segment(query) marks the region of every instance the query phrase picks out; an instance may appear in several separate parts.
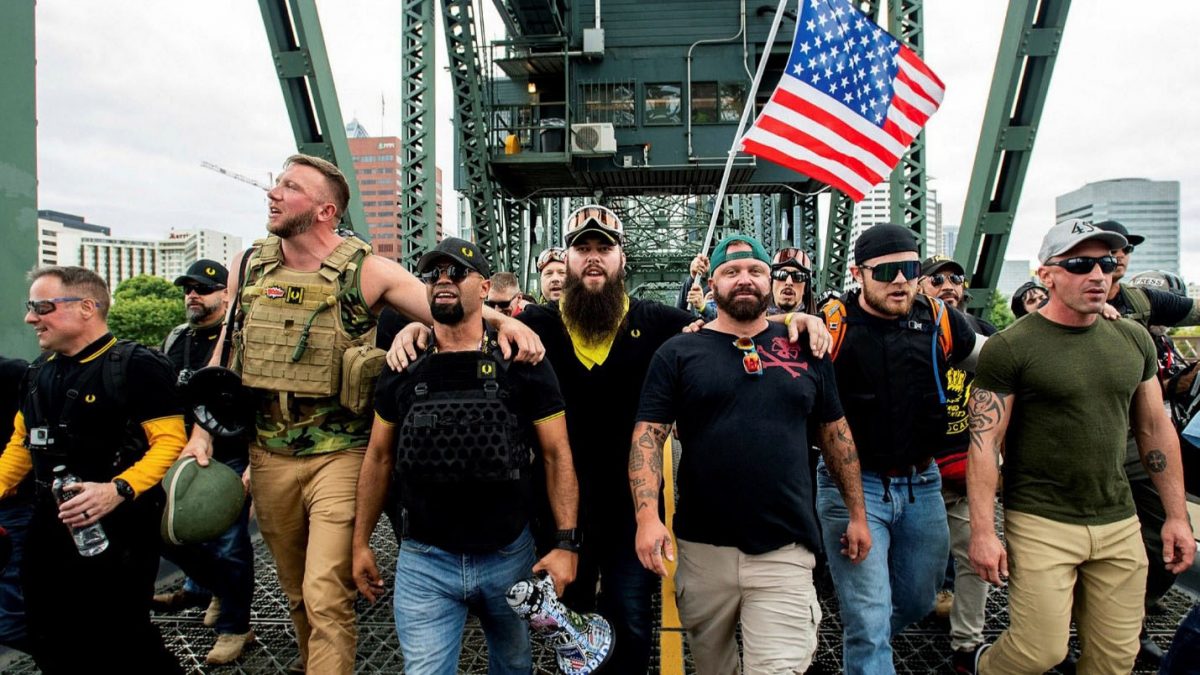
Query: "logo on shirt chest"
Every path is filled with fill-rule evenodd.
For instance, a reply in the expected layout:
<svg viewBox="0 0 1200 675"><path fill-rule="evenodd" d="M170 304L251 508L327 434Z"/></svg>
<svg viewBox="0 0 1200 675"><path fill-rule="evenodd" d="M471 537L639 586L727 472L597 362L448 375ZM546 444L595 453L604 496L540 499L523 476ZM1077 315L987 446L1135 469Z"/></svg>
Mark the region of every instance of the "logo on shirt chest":
<svg viewBox="0 0 1200 675"><path fill-rule="evenodd" d="M809 369L808 363L802 359L801 348L796 344L789 342L785 337L774 337L768 350L761 352L762 368L782 368L794 379L801 376L803 372Z"/></svg>

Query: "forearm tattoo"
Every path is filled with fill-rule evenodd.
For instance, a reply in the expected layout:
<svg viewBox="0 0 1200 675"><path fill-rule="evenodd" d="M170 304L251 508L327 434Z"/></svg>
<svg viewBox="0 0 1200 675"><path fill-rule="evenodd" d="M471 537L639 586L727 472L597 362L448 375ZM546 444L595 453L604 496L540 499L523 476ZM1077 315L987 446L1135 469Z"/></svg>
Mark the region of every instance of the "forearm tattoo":
<svg viewBox="0 0 1200 675"><path fill-rule="evenodd" d="M658 489L661 484L663 468L663 446L670 431L670 425L651 423L644 423L638 427L644 430L636 437L631 447L628 468L629 479L634 498L636 511L657 504ZM648 470L649 478L644 475Z"/></svg>
<svg viewBox="0 0 1200 675"><path fill-rule="evenodd" d="M859 459L849 426L844 418L822 426L822 449L827 469L837 484L847 506L862 502L861 468L859 464Z"/></svg>
<svg viewBox="0 0 1200 675"><path fill-rule="evenodd" d="M1148 452L1144 458L1144 463L1147 469L1151 473L1161 473L1167 469L1167 459L1164 453L1160 449L1155 449Z"/></svg>
<svg viewBox="0 0 1200 675"><path fill-rule="evenodd" d="M977 452L984 453L990 449L994 459L998 464L1000 454L1001 444L990 437L1001 431L1000 426L1006 412L1006 403L1003 397L982 388L974 387L972 391L969 406L969 453Z"/></svg>

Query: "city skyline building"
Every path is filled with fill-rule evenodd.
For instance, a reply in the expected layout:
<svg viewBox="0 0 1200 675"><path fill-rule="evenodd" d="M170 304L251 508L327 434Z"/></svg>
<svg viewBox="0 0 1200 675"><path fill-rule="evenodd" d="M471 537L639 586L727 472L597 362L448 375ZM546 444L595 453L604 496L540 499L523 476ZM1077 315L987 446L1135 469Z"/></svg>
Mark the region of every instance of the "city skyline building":
<svg viewBox="0 0 1200 675"><path fill-rule="evenodd" d="M1145 237L1145 241L1139 245L1126 272L1127 278L1142 271L1159 270L1180 274L1180 183L1176 181L1159 181L1142 178L1118 178L1087 183L1079 189L1057 196L1055 200L1056 223L1075 218L1098 222L1112 219L1123 224L1130 233Z"/></svg>
<svg viewBox="0 0 1200 675"><path fill-rule="evenodd" d="M98 273L112 290L129 278L145 274L173 281L198 259L211 259L224 263L242 250L241 237L205 228L170 229L165 239L138 237L113 236L111 228L87 223L83 216L42 209L38 221L38 265L81 266Z"/></svg>
<svg viewBox="0 0 1200 675"><path fill-rule="evenodd" d="M370 136L358 119L353 119L346 125L349 145L370 239L374 253L400 262L403 249L400 239L404 236L400 209L401 199L401 167L400 138L392 136ZM436 242L443 238L442 170L435 166Z"/></svg>

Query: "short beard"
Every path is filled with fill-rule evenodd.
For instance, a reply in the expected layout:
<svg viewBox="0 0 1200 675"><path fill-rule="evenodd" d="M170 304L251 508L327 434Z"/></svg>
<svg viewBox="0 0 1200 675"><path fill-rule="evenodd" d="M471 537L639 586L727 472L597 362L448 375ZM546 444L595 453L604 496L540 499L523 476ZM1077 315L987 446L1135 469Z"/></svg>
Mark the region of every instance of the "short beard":
<svg viewBox="0 0 1200 675"><path fill-rule="evenodd" d="M590 291L585 287L581 276L576 276L568 271L560 299L561 313L573 330L577 331L586 343L595 343L603 341L615 332L623 316L625 292L624 280L619 272L614 276L609 276L598 291Z"/></svg>
<svg viewBox="0 0 1200 675"><path fill-rule="evenodd" d="M908 315L912 308L915 296L911 294L908 297L906 302L898 313L887 304L889 283L878 295L871 294L865 285L862 288L862 295L868 305L885 316L896 317L903 317Z"/></svg>
<svg viewBox="0 0 1200 675"><path fill-rule="evenodd" d="M220 311L220 304L212 308L202 305L196 308L190 307L186 307L185 311L186 315L186 320L189 325L195 327L205 324L215 317Z"/></svg>
<svg viewBox="0 0 1200 675"><path fill-rule="evenodd" d="M435 322L449 326L453 326L462 322L465 316L465 311L460 300L450 305L443 303L430 303L430 309L432 317Z"/></svg>
<svg viewBox="0 0 1200 675"><path fill-rule="evenodd" d="M307 212L290 216L274 225L269 222L267 228L270 233L285 239L295 236L303 234L309 230L315 222L316 214L315 210L311 210Z"/></svg>
<svg viewBox="0 0 1200 675"><path fill-rule="evenodd" d="M732 288L726 296L719 292L713 293L718 308L722 313L739 322L749 322L764 315L769 305L770 297L769 293L760 293L757 288L751 286L750 290L755 293L756 300L734 299L734 295L741 290L745 290L746 286Z"/></svg>

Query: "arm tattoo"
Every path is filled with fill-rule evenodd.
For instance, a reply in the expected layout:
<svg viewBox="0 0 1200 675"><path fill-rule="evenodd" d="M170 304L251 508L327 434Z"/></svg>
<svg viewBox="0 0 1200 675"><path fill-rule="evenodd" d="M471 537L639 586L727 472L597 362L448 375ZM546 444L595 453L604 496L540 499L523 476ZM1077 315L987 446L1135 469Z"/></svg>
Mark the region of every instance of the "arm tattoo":
<svg viewBox="0 0 1200 675"><path fill-rule="evenodd" d="M1167 469L1167 459L1164 453L1158 449L1154 449L1147 453L1144 460L1147 470L1152 473L1161 473Z"/></svg>
<svg viewBox="0 0 1200 675"><path fill-rule="evenodd" d="M822 452L825 459L826 468L836 483L847 507L852 507L864 504L859 459L849 426L844 418L825 424L821 428Z"/></svg>
<svg viewBox="0 0 1200 675"><path fill-rule="evenodd" d="M999 430L1000 424L1006 412L1006 403L1003 397L985 389L973 387L969 407L969 452L985 452L986 437ZM998 463L1001 444L993 441L990 448Z"/></svg>
<svg viewBox="0 0 1200 675"><path fill-rule="evenodd" d="M661 485L663 469L663 446L670 431L670 424L639 423L638 428L642 432L635 439L630 450L630 457L628 467L629 480L635 503L635 510L639 511L647 507L657 506L658 498L658 490Z"/></svg>

